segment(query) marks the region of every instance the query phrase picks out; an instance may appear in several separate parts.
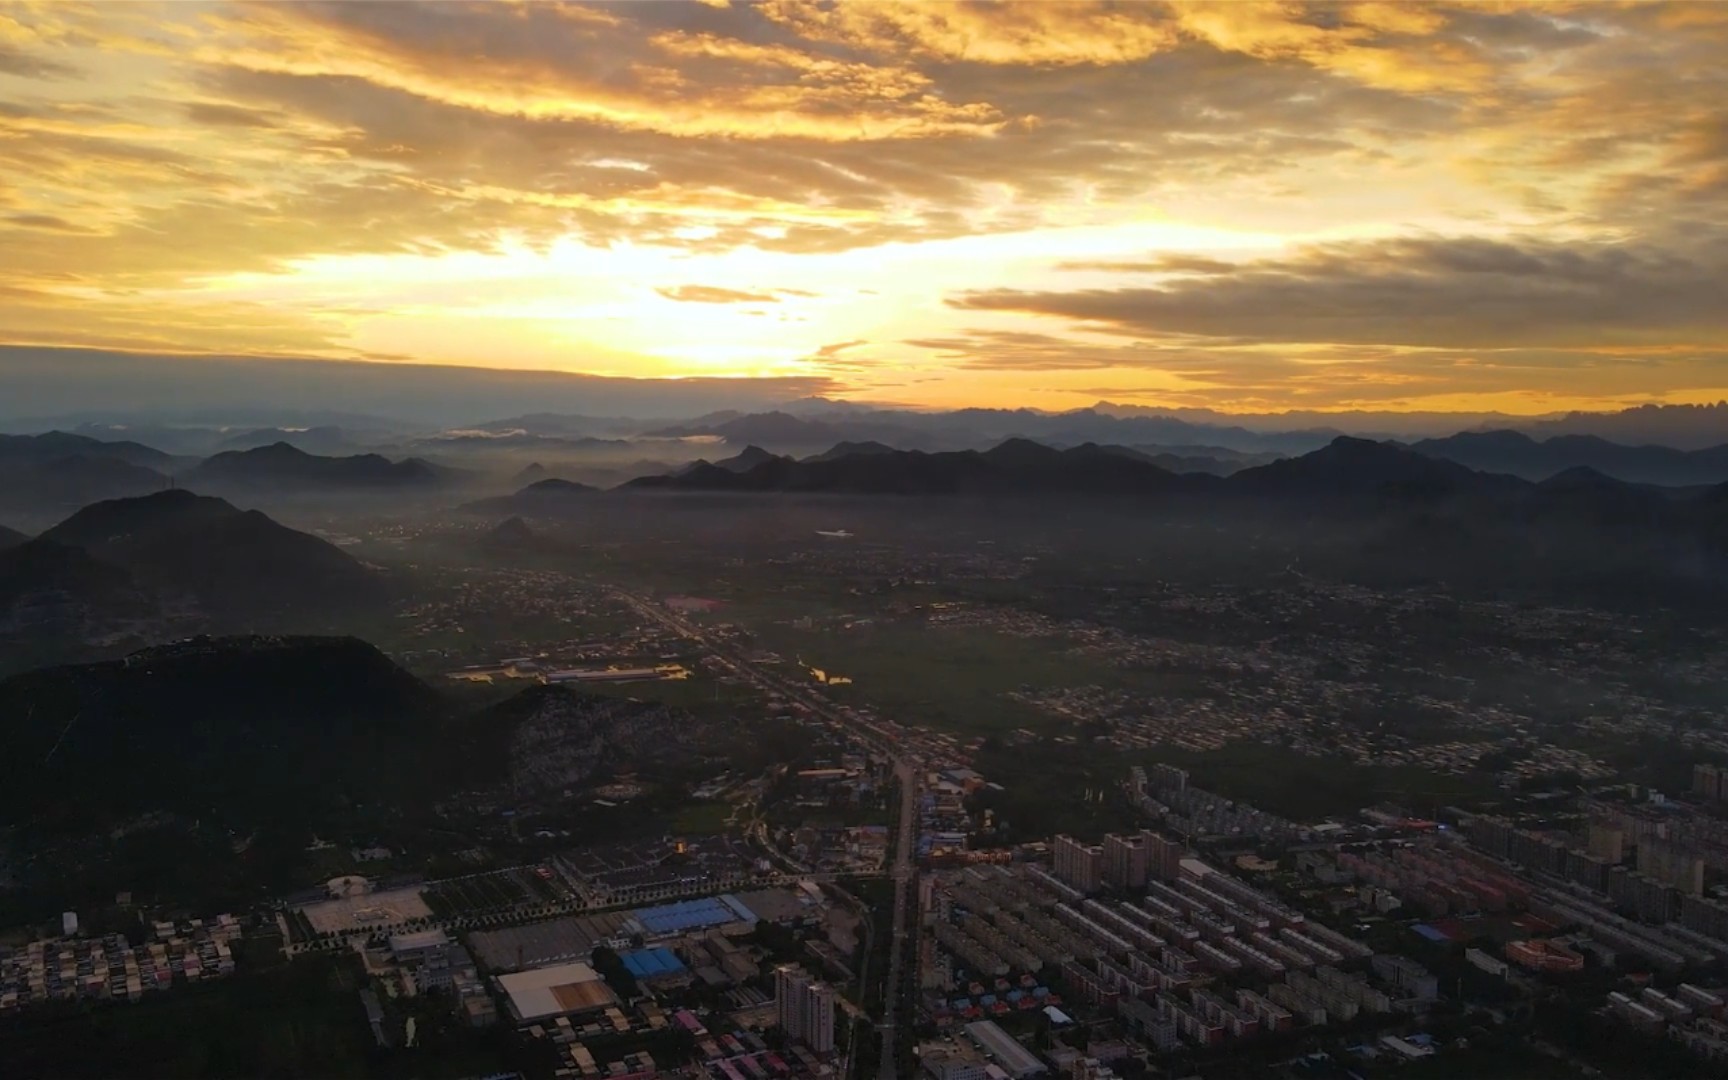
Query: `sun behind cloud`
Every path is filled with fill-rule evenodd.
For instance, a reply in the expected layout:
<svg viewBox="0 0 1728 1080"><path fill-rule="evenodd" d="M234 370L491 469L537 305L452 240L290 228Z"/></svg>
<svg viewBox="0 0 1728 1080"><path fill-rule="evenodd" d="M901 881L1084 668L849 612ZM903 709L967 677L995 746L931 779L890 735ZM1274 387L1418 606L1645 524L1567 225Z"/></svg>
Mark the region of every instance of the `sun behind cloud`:
<svg viewBox="0 0 1728 1080"><path fill-rule="evenodd" d="M1717 286L1728 263L1728 15L1715 5L1301 3L202 4L8 4L0 12L0 335L6 343L359 359L373 356L630 375L817 376L849 395L936 404L1078 406L1100 397L1225 409L1499 408L1511 411L1728 396L1728 317Z"/></svg>

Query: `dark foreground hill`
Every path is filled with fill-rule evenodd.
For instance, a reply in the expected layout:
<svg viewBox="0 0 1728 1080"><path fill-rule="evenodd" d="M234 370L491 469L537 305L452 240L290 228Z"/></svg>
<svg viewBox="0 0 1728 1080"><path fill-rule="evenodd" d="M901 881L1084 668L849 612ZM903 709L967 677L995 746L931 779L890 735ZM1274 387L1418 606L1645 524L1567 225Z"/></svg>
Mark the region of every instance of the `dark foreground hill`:
<svg viewBox="0 0 1728 1080"><path fill-rule="evenodd" d="M315 808L373 799L400 782L404 772L389 763L436 714L440 704L432 692L369 646L352 638L205 639L138 652L123 660L35 671L0 682L0 713L11 720L3 732L6 781L0 784L0 813L44 831L71 833L113 825L139 813L160 812L196 817L215 814L225 828L241 833L281 817L288 806L312 815Z"/></svg>
<svg viewBox="0 0 1728 1080"><path fill-rule="evenodd" d="M4 526L0 526L0 552L9 549L25 542L29 539L27 535Z"/></svg>
<svg viewBox="0 0 1728 1080"><path fill-rule="evenodd" d="M8 868L43 901L65 907L124 888L151 899L231 898L250 889L300 888L312 883L306 847L314 837L388 839L473 827L476 823L439 807L459 791L490 805L531 805L542 796L556 800L604 770L699 753L724 743L711 729L663 706L539 686L482 711L461 707L353 637L200 638L138 652L118 661L40 669L0 681L0 818L14 828Z"/></svg>
<svg viewBox="0 0 1728 1080"><path fill-rule="evenodd" d="M117 566L99 561L84 550L41 537L0 551L0 649L6 654L1 668L19 668L76 655L89 643L134 635L140 641L149 639L151 628L171 624L173 616L163 599L138 586L131 574Z"/></svg>

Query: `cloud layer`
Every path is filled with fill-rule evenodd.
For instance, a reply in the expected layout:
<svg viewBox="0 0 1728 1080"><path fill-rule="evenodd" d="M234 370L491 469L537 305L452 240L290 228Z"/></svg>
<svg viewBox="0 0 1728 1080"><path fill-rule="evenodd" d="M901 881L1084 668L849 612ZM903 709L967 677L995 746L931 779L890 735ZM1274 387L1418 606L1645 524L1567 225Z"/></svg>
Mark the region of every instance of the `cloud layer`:
<svg viewBox="0 0 1728 1080"><path fill-rule="evenodd" d="M646 375L767 375L832 379L858 397L1065 405L1106 384L1148 402L1219 407L1465 406L1472 399L1518 409L1728 394L1728 333L1719 296L1728 238L1728 8L1699 4L887 3L10 4L0 12L0 327L12 343L186 352L370 356Z"/></svg>

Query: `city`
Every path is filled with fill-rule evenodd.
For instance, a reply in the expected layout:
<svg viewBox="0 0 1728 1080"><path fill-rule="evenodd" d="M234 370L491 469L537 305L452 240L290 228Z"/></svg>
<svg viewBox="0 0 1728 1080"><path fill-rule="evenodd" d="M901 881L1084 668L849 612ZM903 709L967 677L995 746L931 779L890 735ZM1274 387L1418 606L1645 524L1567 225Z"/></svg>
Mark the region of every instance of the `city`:
<svg viewBox="0 0 1728 1080"><path fill-rule="evenodd" d="M1728 3L1414 0L389 0L0 0L0 1079L99 1080L1677 1080L1728 1075L1728 86Z"/></svg>

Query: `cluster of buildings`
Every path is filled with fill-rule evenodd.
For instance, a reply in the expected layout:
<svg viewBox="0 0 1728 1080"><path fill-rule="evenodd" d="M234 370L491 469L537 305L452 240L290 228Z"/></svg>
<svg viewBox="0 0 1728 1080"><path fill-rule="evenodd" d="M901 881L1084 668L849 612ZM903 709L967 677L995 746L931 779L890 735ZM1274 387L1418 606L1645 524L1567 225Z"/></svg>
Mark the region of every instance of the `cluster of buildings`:
<svg viewBox="0 0 1728 1080"><path fill-rule="evenodd" d="M148 993L168 988L176 982L193 982L226 976L234 971L233 945L242 934L237 918L225 914L209 920L195 918L184 923L158 922L152 928L152 939L135 947L118 933L89 938L62 937L36 940L16 949L0 948L0 1014L45 1001L96 1000L138 1000Z"/></svg>
<svg viewBox="0 0 1728 1080"><path fill-rule="evenodd" d="M1609 994L1606 1007L1608 1014L1623 1023L1649 1034L1664 1034L1700 1058L1715 1063L1728 1062L1728 1023L1724 1023L1724 998L1721 993L1704 989L1688 983L1682 983L1667 993L1647 986L1633 994L1618 990Z"/></svg>
<svg viewBox="0 0 1728 1080"><path fill-rule="evenodd" d="M484 981L496 1001L499 1018L557 1049L559 1077L642 1077L675 1075L726 1080L829 1076L836 1038L837 991L798 968L784 967L772 972L773 999L755 987L764 986L766 951L749 937L763 922L794 929L823 923L828 909L820 888L813 884L695 898L628 910L559 918L471 934L467 941L492 976ZM435 959L451 945L436 931L390 939L397 966L420 985L456 963ZM630 1054L602 1047L652 1046L651 1035L677 1026L694 1036L700 1061L675 1067L640 1051ZM684 1005L721 999L733 1003L720 1031ZM780 1024L794 1045L781 1052L771 1051L749 1028ZM450 986L460 1004L468 973L456 970Z"/></svg>
<svg viewBox="0 0 1728 1080"><path fill-rule="evenodd" d="M1709 805L1702 808L1666 798L1641 802L1612 802L1602 799L1586 799L1581 808L1590 818L1594 827L1619 832L1624 847L1641 849L1650 846L1699 860L1707 870L1728 871L1728 821L1716 816ZM1708 796L1701 796L1701 801L1710 802Z"/></svg>
<svg viewBox="0 0 1728 1080"><path fill-rule="evenodd" d="M1694 816L1584 799L1583 826L1576 831L1525 827L1505 817L1464 814L1459 831L1436 830L1395 844L1357 845L1335 853L1326 881L1356 881L1358 895L1382 912L1408 906L1433 919L1435 925L1417 925L1416 931L1437 942L1489 938L1497 940L1503 960L1482 948L1467 949L1464 959L1487 973L1505 978L1512 968L1548 975L1570 975L1594 965L1675 976L1728 964L1728 905L1702 894L1705 848L1697 838L1713 830ZM1323 861L1317 853L1304 853L1297 862L1308 870Z"/></svg>
<svg viewBox="0 0 1728 1080"><path fill-rule="evenodd" d="M921 787L918 808L919 818L916 845L916 856L921 864L933 866L962 864L971 861L970 840L974 822L965 802L989 783L981 774L967 766L945 765L928 772Z"/></svg>
<svg viewBox="0 0 1728 1080"><path fill-rule="evenodd" d="M743 840L733 836L720 835L700 838L657 838L646 841L590 846L556 856L551 863L571 890L586 903L605 905L658 900L692 892L748 886L766 867Z"/></svg>
<svg viewBox="0 0 1728 1080"><path fill-rule="evenodd" d="M1167 829L1198 841L1214 839L1251 840L1278 843L1294 843L1311 838L1311 832L1291 821L1190 785L1186 771L1167 765L1156 765L1149 769L1137 766L1130 770L1129 794L1137 806Z"/></svg>
<svg viewBox="0 0 1728 1080"><path fill-rule="evenodd" d="M1673 669L1676 686L1724 676L1716 657L1650 656L1635 620L1616 619L1598 611L1461 600L1436 590L1380 591L1314 579L1273 588L1222 586L1199 590L1167 582L1162 590L1100 601L1106 613L1172 629L1160 636L1006 610L962 608L941 613L943 623L1048 640L1084 664L1144 671L1175 670L1199 681L1193 694L1157 697L1107 684L1024 687L1015 696L1067 722L1106 721L1123 748L1170 746L1204 752L1242 741L1275 744L1297 753L1377 766L1403 766L1459 776L1493 770L1501 786L1517 787L1563 775L1587 782L1613 776L1613 767L1589 753L1557 743L1541 720L1466 692L1473 673L1485 669L1599 685L1598 714L1583 721L1591 731L1620 740L1635 732L1680 738L1698 748L1728 753L1728 735L1706 709L1665 700L1642 689L1655 681L1614 679L1617 671ZM1390 685L1383 677L1386 654L1434 658L1421 671L1424 690ZM1203 640L1181 636L1199 620L1207 627ZM1439 729L1458 734L1438 743L1426 733ZM1444 646L1435 647L1435 626L1446 626ZM1381 723L1384 717L1409 717L1409 723ZM1351 716L1374 716L1373 724L1353 722ZM1233 629L1237 642L1218 641Z"/></svg>
<svg viewBox="0 0 1728 1080"><path fill-rule="evenodd" d="M1352 1019L1364 1012L1419 1011L1438 996L1436 976L1407 958L1376 954L1362 943L1310 921L1275 898L1196 857L1168 838L1152 832L1110 835L1095 844L1060 835L1051 842L1052 867L979 865L928 875L920 896L926 934L920 941L920 979L926 1012L947 1036L922 1048L923 1068L934 1076L986 1076L991 1066L1013 1076L1032 1076L1051 1067L1010 1036L1002 1025L1023 1013L1042 1011L1056 1026L1073 1022L1063 1009L1112 1018L1145 1045L1157 1049L1212 1046L1302 1024L1321 1025ZM1112 1056L1089 1044L1084 1054L1106 1068Z"/></svg>
<svg viewBox="0 0 1728 1080"><path fill-rule="evenodd" d="M1336 867L1365 886L1365 900L1381 913L1408 907L1428 917L1506 910L1510 903L1527 903L1529 889L1512 874L1476 858L1464 849L1408 843L1385 849L1340 850L1335 856Z"/></svg>
<svg viewBox="0 0 1728 1080"><path fill-rule="evenodd" d="M609 591L562 572L518 567L496 569L470 566L448 571L428 566L436 587L419 592L413 605L403 612L408 636L442 643L472 638L472 644L459 648L426 647L404 653L403 659L417 667L440 667L458 677L464 668L479 674L507 675L513 661L521 663L522 677L537 678L540 671L575 666L598 666L677 654L682 642L655 623L642 620ZM617 629L603 638L574 637L564 640L506 640L467 633L474 624L494 620L499 612L509 612L513 618L536 620L543 624L562 622L575 627L604 621Z"/></svg>
<svg viewBox="0 0 1728 1080"><path fill-rule="evenodd" d="M1611 814L1594 814L1585 836L1524 828L1507 819L1479 814L1466 822L1465 833L1480 852L1523 870L1527 880L1567 883L1652 925L1681 921L1683 906L1693 911L1701 922L1720 906L1702 896L1706 863L1703 846L1642 816L1615 808ZM1635 858L1627 865L1628 844L1635 845Z"/></svg>
<svg viewBox="0 0 1728 1080"><path fill-rule="evenodd" d="M1053 871L1058 880L1085 894L1095 893L1105 886L1121 890L1144 889L1151 880L1176 880L1186 847L1150 829L1130 834L1108 834L1097 844L1086 843L1067 835L1057 835L1050 843Z"/></svg>
<svg viewBox="0 0 1728 1080"><path fill-rule="evenodd" d="M449 995L456 1014L472 1027L486 1027L498 1021L497 1007L469 952L442 930L434 929L389 935L382 943L369 944L362 952L369 974L396 980L401 993L411 996L437 992Z"/></svg>
<svg viewBox="0 0 1728 1080"><path fill-rule="evenodd" d="M1028 1050L1010 1034L993 1021L981 1020L967 1024L952 1036L924 1043L917 1049L920 1068L925 1075L941 1080L1021 1080L1050 1073L1050 1067L1038 1056ZM1069 1049L1068 1056L1076 1059L1077 1053ZM1093 1072L1093 1076L1114 1075Z"/></svg>
<svg viewBox="0 0 1728 1080"><path fill-rule="evenodd" d="M837 1075L834 1066L819 1057L805 1045L797 1043L788 1046L783 1053L770 1049L760 1034L747 1030L735 1030L729 1033L716 1034L705 1027L693 1013L686 1010L675 1013L675 1020L695 1037L702 1063L684 1071L683 1075L721 1080L768 1080L772 1078L811 1077L827 1078Z"/></svg>

